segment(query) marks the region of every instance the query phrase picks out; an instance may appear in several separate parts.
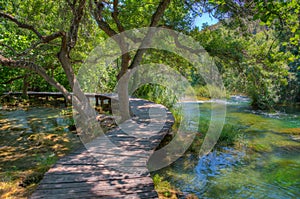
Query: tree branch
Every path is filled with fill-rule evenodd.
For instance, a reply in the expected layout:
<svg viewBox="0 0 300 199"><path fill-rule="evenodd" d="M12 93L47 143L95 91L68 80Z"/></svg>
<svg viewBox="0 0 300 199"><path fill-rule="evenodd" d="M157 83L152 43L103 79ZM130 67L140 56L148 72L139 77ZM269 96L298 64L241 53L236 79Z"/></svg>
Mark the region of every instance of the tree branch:
<svg viewBox="0 0 300 199"><path fill-rule="evenodd" d="M102 11L103 13L104 6L101 0L99 1L95 0L94 3L92 3L92 0L90 0L89 7L90 5L90 10L91 10L93 15L95 18L99 28L104 31L107 35L111 37L117 34L117 32L112 29L108 23L103 20ZM95 8L93 8L93 4L95 5Z"/></svg>
<svg viewBox="0 0 300 199"><path fill-rule="evenodd" d="M58 82L53 78L47 74L47 72L43 68L39 66L34 63L21 60L13 60L0 55L0 65L6 66L12 68L21 68L33 71L35 72L44 78L49 84L53 86L61 92L62 92L68 101L71 101L71 94Z"/></svg>
<svg viewBox="0 0 300 199"><path fill-rule="evenodd" d="M129 68L132 69L139 65L139 64L142 60L142 58L147 49L145 48L150 45L152 38L154 34L155 33L153 29L149 29L138 50ZM162 1L161 1L156 11L153 15L149 26L152 27L157 27L160 19L163 15L165 10L166 10L170 3L170 0L164 0Z"/></svg>
<svg viewBox="0 0 300 199"><path fill-rule="evenodd" d="M41 44L46 43L48 43L56 39L57 38L61 37L63 34L63 32L59 32L46 36L42 36L42 41L38 41L38 42L32 44L31 47L30 47L24 51L20 53L17 53L16 56L21 56L25 55L29 52L34 49Z"/></svg>
<svg viewBox="0 0 300 199"><path fill-rule="evenodd" d="M176 34L177 33L171 30L169 31L170 35L174 38L174 40L176 47L177 47L181 49L189 51L189 52L197 54L198 53L202 53L207 51L204 49L193 49L191 48L181 44L178 38L179 36L180 35Z"/></svg>
<svg viewBox="0 0 300 199"><path fill-rule="evenodd" d="M116 41L120 48L122 52L122 63L121 72L119 72L123 74L127 71L130 58L130 56L128 52L127 53L128 46L125 41L124 36L122 35L116 37L112 37L118 34L115 30L113 30L107 22L103 20L102 11L103 13L104 6L102 1L101 0L99 1L95 0L94 3L96 8L93 8L93 4L90 0L90 8L93 12L93 14L95 18L99 28L104 31L107 35L111 37ZM118 1L114 1L114 15L113 13L111 14L116 16L115 17L116 23L118 23L117 13L118 13L117 7ZM120 24L118 25L120 30L121 30L125 29ZM119 74L118 77L120 76Z"/></svg>
<svg viewBox="0 0 300 199"><path fill-rule="evenodd" d="M38 38L42 38L42 34L36 30L33 26L25 23L23 23L19 21L14 17L12 15L1 12L0 13L0 17L2 17L7 19L15 23L18 27L30 30L34 32L38 37Z"/></svg>
<svg viewBox="0 0 300 199"><path fill-rule="evenodd" d="M113 3L113 8L112 17L114 20L117 26L119 32L121 32L125 31L124 27L123 26L119 20L118 15L119 15L118 4L118 0L114 0Z"/></svg>
<svg viewBox="0 0 300 199"><path fill-rule="evenodd" d="M18 52L10 46L2 43L0 43L0 46L3 46L7 48L12 51L15 55L16 56L23 56L27 54L29 52L34 49L39 45L44 43L48 43L53 40L54 40L59 37L62 36L62 32L58 32L56 33L55 33L51 35L46 36L42 36L42 41L38 41L35 43L34 43L28 48L22 52Z"/></svg>
<svg viewBox="0 0 300 199"><path fill-rule="evenodd" d="M163 15L165 11L169 5L170 4L170 0L164 0L161 2L160 3L156 11L152 17L150 25L150 27L154 27L158 25L160 19Z"/></svg>
<svg viewBox="0 0 300 199"><path fill-rule="evenodd" d="M76 4L75 0L70 6L73 11L73 13L72 24L71 22L68 38L67 44L68 42L69 51L73 48L75 47L78 37L78 31L81 20L84 14L84 9L86 1L87 0L80 0L78 5L76 9L75 4Z"/></svg>
<svg viewBox="0 0 300 199"><path fill-rule="evenodd" d="M63 32L59 31L61 32L52 33L54 34L44 36L31 25L18 21L16 18L11 15L1 12L0 13L0 17L2 17L11 21L15 23L18 27L26 29L34 32L38 37L41 41L36 43L32 44L30 48L26 49L25 51L21 53L17 53L14 49L9 46L5 44L0 44L8 48L16 54L16 56L21 56L26 54L30 51L38 46L39 44L44 43L48 43L62 36L63 34Z"/></svg>
<svg viewBox="0 0 300 199"><path fill-rule="evenodd" d="M14 48L12 48L12 47L1 42L0 45L1 46L2 46L9 49L11 51L15 54L17 54Z"/></svg>
<svg viewBox="0 0 300 199"><path fill-rule="evenodd" d="M4 82L1 82L0 84L9 84L16 80L21 79L27 76L27 74L25 75L23 75L12 78Z"/></svg>

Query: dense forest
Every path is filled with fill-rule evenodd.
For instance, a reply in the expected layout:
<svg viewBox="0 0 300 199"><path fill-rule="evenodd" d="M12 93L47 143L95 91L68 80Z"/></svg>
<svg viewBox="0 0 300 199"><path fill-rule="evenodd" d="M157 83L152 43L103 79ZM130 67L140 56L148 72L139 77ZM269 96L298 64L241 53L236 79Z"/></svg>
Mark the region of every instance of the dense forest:
<svg viewBox="0 0 300 199"><path fill-rule="evenodd" d="M0 1L1 28L0 41L1 63L1 83L0 92L15 91L22 91L26 97L26 91L61 91L67 97L74 85L74 78L81 65L99 42L126 30L144 27L163 27L181 32L192 37L199 42L214 60L222 76L227 92L245 94L251 98L253 107L260 109L273 109L278 104L299 102L299 13L299 4L295 1L189 1L84 1L59 1L55 2L29 1ZM203 79L187 61L183 58L164 51L148 49L123 54L108 71L103 71L103 76L99 84L102 92L111 92L120 77L140 63L146 63L150 61L157 63L165 63L173 67L186 77L194 88L199 96L212 97L207 91L207 86ZM211 26L205 24L200 28L194 26L194 19L204 13L208 13L219 20L218 24ZM156 85L147 85L135 93L140 96L148 92L144 89L164 90ZM121 40L120 46L124 52L125 47Z"/></svg>

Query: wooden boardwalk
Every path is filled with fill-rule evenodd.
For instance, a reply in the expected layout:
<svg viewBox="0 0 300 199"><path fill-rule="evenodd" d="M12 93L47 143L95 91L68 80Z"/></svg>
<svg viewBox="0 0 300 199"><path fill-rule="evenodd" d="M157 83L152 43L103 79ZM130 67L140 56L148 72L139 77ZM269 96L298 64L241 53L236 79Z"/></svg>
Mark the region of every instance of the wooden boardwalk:
<svg viewBox="0 0 300 199"><path fill-rule="evenodd" d="M104 111L111 111L111 106L112 100L115 100L116 96L109 94L89 93L85 93L84 95L86 96L88 100L92 99L92 97L95 101L95 106L100 106L102 107ZM47 101L49 97L51 97L56 99L59 98L63 98L64 100L65 105L67 106L67 101L64 96L61 92L40 92L28 91L27 94L29 98L36 97L34 98L39 98L41 97L46 98ZM3 98L9 101L9 97L14 96L20 97L24 94L21 92L6 92L4 93L3 94ZM73 95L73 93L69 93L72 95Z"/></svg>
<svg viewBox="0 0 300 199"><path fill-rule="evenodd" d="M99 137L82 147L59 160L45 175L35 192L31 195L31 199L49 198L58 199L65 198L133 198L158 198L153 182L147 167L147 162L149 158L164 137L170 130L174 121L172 114L164 107L141 99L131 99L131 109L136 117L126 122L125 126L121 125L106 134L106 138L109 138L111 142L106 142L104 137ZM157 110L156 114L160 115L161 111L166 111L166 121L162 123L159 120L159 116L155 119L149 117L149 108L154 108L151 110ZM156 123L158 127L162 124L162 128L155 129ZM147 129L151 125L153 127Z"/></svg>

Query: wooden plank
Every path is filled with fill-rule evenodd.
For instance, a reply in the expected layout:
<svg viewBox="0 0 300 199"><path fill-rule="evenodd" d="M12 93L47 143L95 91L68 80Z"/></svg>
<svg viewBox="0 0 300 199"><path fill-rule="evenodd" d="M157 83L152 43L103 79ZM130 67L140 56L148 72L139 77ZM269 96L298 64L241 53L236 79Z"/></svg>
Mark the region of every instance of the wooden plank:
<svg viewBox="0 0 300 199"><path fill-rule="evenodd" d="M148 173L149 174L143 176L136 174L128 174L110 175L106 175L102 174L102 176L100 172L98 173L83 173L69 174L63 173L65 174L57 174L53 173L52 172L51 177L44 178L41 184L51 184L62 183L81 182L87 182L104 181L108 181L130 179L134 180L137 179L142 178L146 178L144 177L150 178L150 174Z"/></svg>
<svg viewBox="0 0 300 199"><path fill-rule="evenodd" d="M52 184L54 183L49 183L43 182L39 187L39 189L44 189L65 188L75 188L79 187L81 188L86 187L90 187L91 185L96 186L100 186L102 190L103 189L107 189L106 190L110 189L130 187L135 190L138 186L153 186L153 182L151 178L147 177L142 177L140 178L136 178L130 179L132 178L127 179L109 180L103 181L105 180L84 181L70 182L63 182Z"/></svg>
<svg viewBox="0 0 300 199"><path fill-rule="evenodd" d="M130 194L132 193L120 194L116 194L116 193L109 195L109 193L104 193L93 192L89 192L71 193L66 192L62 194L53 194L53 195L46 193L37 195L34 193L31 198L34 199L46 198L47 199L56 199L60 198L69 199L82 198L97 199L101 198L102 199L133 199L146 198L144 199L158 198L158 196L156 192L152 190L153 191L148 191L136 193Z"/></svg>
<svg viewBox="0 0 300 199"><path fill-rule="evenodd" d="M41 194L53 195L70 194L77 193L79 194L83 192L86 193L93 193L99 196L107 196L122 195L124 196L130 194L143 193L148 192L146 193L152 192L154 188L153 184L151 185L135 184L131 186L119 185L111 184L108 182L105 184L86 184L84 187L82 183L78 185L73 187L66 187L65 183L64 186L60 187L53 187L56 186L60 186L58 185L53 185L52 183L52 187L47 187L46 189L42 188L38 188L37 191ZM71 185L73 183L67 183L67 185ZM47 185L42 185L45 186Z"/></svg>

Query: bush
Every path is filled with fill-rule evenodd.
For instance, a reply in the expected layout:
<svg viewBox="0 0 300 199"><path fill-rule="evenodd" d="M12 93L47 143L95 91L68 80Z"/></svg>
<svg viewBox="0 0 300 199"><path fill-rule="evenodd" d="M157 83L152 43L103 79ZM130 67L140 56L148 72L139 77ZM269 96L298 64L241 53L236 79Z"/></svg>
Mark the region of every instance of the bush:
<svg viewBox="0 0 300 199"><path fill-rule="evenodd" d="M194 89L195 93L198 99L199 98L222 98L226 97L226 95L225 90L221 90L221 89L213 85L209 85L209 84L205 86L195 86Z"/></svg>

